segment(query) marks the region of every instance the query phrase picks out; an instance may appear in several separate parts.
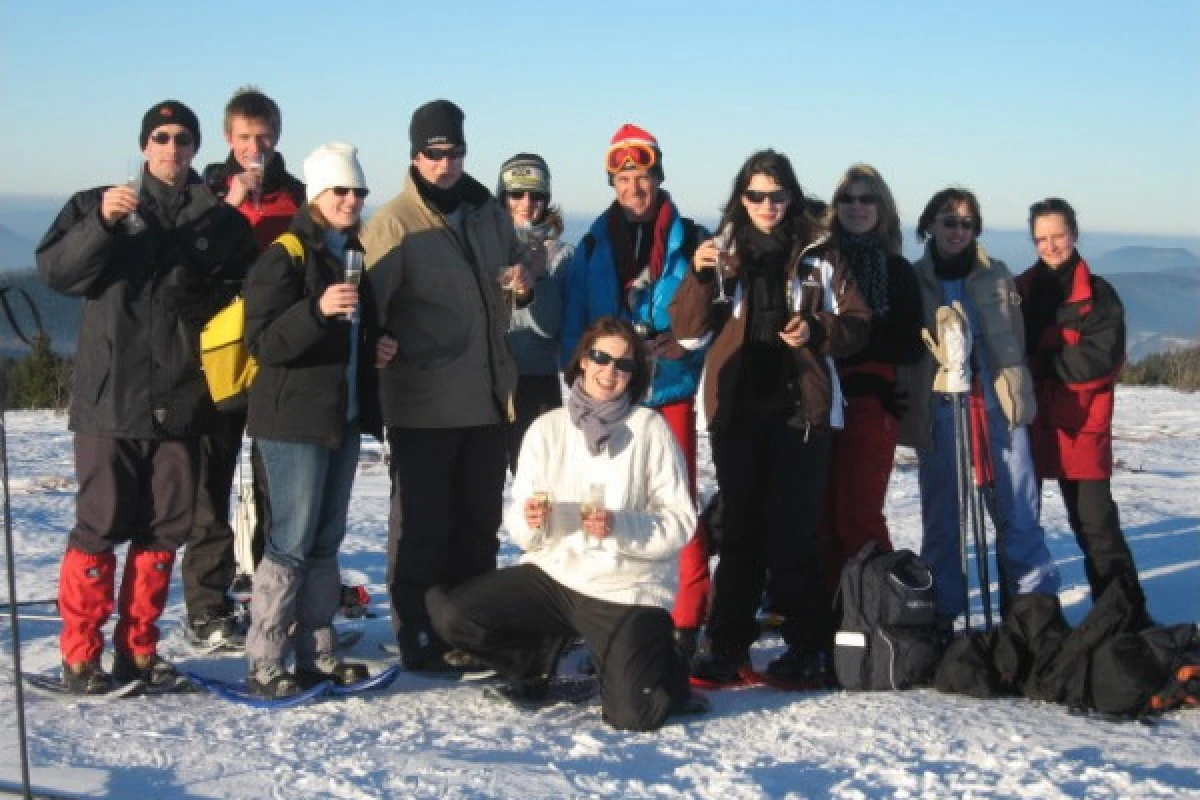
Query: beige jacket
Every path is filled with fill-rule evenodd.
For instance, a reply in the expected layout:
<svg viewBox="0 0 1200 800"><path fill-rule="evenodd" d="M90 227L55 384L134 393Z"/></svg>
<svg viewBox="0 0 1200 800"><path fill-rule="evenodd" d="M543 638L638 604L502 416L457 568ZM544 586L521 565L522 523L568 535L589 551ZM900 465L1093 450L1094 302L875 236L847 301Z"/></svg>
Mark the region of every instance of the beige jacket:
<svg viewBox="0 0 1200 800"><path fill-rule="evenodd" d="M1011 429L1030 424L1035 416L1036 408L1032 377L1026 364L1023 319L1020 307L1020 298L1011 275L1003 262L989 258L980 245L977 251L976 265L965 278L965 289L972 302L986 344L988 364L993 374L993 387L998 401ZM932 448L932 389L936 366L932 356L927 350L915 365L901 367L898 371L898 383L909 399L909 410L899 422L899 444L925 449ZM942 304L942 288L934 270L933 258L928 249L923 257L914 264L921 295L924 325L936 337L934 318L938 307Z"/></svg>
<svg viewBox="0 0 1200 800"><path fill-rule="evenodd" d="M398 340L398 355L379 375L384 425L415 428L455 428L494 424L510 418L516 379L516 368L505 340L510 311L509 299L498 286L501 270L519 261L520 250L511 222L487 189L465 174L464 200L451 220L424 202L410 174L401 193L376 212L363 228L362 237L371 284L378 302L380 330Z"/></svg>

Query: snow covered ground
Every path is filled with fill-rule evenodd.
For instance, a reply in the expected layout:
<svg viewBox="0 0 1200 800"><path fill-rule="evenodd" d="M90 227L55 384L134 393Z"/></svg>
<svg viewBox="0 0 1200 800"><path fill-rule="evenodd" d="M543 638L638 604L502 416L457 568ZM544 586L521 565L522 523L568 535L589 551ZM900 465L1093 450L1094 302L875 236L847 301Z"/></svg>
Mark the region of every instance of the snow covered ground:
<svg viewBox="0 0 1200 800"><path fill-rule="evenodd" d="M1063 708L1022 701L985 702L923 690L904 693L787 693L760 688L712 693L713 711L649 734L618 733L601 723L597 702L525 713L487 702L478 686L403 675L389 690L373 696L329 701L285 712L255 711L202 695L83 704L26 694L35 785L68 796L128 798L576 798L849 798L894 797L1151 798L1200 797L1200 711L1171 716L1154 727L1070 717ZM1161 389L1121 389L1118 394L1115 494L1155 617L1165 623L1199 620L1200 608L1200 397ZM64 418L48 413L14 413L6 418L20 599L53 598L65 533L72 523L74 488L71 442ZM372 621L353 655L383 665L378 645L389 639L383 569L389 480L376 452L360 466L342 568L366 579L381 617ZM1082 619L1090 602L1080 557L1054 486L1047 486L1043 516L1052 550L1064 574L1063 604L1071 621ZM916 549L919 542L919 507L912 454L902 450L889 497L888 514L896 544ZM243 663L234 656L197 657L184 646L178 625L184 614L181 590L176 582L165 614L163 653L191 670L240 679ZM22 623L24 666L47 671L58 663L58 622L31 608ZM19 780L12 686L0 685L0 780L11 787ZM10 631L6 616L0 620L0 664L10 665ZM760 665L781 647L777 640L765 640L754 653ZM706 495L715 489L710 466L701 480ZM516 550L506 543L501 557L512 560Z"/></svg>

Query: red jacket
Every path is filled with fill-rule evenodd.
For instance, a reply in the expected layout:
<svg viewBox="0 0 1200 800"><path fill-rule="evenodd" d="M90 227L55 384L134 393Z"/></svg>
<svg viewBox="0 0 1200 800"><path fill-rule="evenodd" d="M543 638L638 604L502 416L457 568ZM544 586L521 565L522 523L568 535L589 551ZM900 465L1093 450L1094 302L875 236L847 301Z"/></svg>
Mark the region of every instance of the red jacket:
<svg viewBox="0 0 1200 800"><path fill-rule="evenodd" d="M1027 325L1026 345L1037 398L1037 413L1030 430L1035 466L1040 479L1102 480L1112 476L1112 424L1115 382L1125 359L1125 329L1123 308L1114 289L1100 277L1092 275L1086 263L1076 255L1070 263L1054 271L1040 261L1017 278Z"/></svg>

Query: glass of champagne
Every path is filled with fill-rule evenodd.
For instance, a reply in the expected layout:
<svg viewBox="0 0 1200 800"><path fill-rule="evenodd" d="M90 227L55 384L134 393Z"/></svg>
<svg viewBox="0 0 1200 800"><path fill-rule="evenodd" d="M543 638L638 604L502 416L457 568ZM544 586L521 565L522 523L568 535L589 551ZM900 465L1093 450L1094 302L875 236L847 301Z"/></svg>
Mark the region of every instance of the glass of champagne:
<svg viewBox="0 0 1200 800"><path fill-rule="evenodd" d="M127 159L125 172L126 176L124 184L133 191L136 196L140 196L140 192L145 161L142 156ZM146 229L147 223L138 210L135 209L125 216L121 222L124 229L129 235L137 235Z"/></svg>
<svg viewBox="0 0 1200 800"><path fill-rule="evenodd" d="M606 487L604 483L589 483L580 505L580 513L581 523L586 521L595 515L604 512L606 508L605 503ZM594 547L598 548L602 546L599 538L588 537Z"/></svg>
<svg viewBox="0 0 1200 800"><path fill-rule="evenodd" d="M730 251L724 238L720 236L714 239L717 250L716 254L715 275L717 286L717 293L713 299L713 304L729 304L731 300L725 291L725 283L726 269L730 255Z"/></svg>
<svg viewBox="0 0 1200 800"><path fill-rule="evenodd" d="M252 203L255 211L261 211L262 184L266 163L266 154L260 151L250 158L248 167L250 172L256 176L256 182L255 187L252 191Z"/></svg>
<svg viewBox="0 0 1200 800"><path fill-rule="evenodd" d="M346 249L344 257L344 282L357 288L360 285L364 266L364 255L362 251L351 249ZM345 318L350 321L354 321L357 311L357 307L347 314Z"/></svg>
<svg viewBox="0 0 1200 800"><path fill-rule="evenodd" d="M551 510L552 498L551 492L545 489L537 488L531 494L531 499L538 508L545 512L542 524L535 529L538 533L545 534L549 526L549 515Z"/></svg>

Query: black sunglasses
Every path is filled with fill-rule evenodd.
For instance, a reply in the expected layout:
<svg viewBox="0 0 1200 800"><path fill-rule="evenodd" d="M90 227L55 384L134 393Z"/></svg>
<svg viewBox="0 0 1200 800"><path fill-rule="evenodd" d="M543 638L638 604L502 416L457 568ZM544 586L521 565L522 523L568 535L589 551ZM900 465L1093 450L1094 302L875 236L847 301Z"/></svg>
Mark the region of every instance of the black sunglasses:
<svg viewBox="0 0 1200 800"><path fill-rule="evenodd" d="M849 205L859 204L864 205L875 205L880 199L878 195L869 193L860 195L848 194L843 194L837 199L837 203Z"/></svg>
<svg viewBox="0 0 1200 800"><path fill-rule="evenodd" d="M465 146L461 145L448 148L437 148L428 146L420 149L419 152L427 159L433 161L438 161L446 159L459 159L464 157L467 151Z"/></svg>
<svg viewBox="0 0 1200 800"><path fill-rule="evenodd" d="M369 190L364 188L332 187L330 190L335 196L340 197L346 196L346 194L351 193L358 199L362 199L368 196Z"/></svg>
<svg viewBox="0 0 1200 800"><path fill-rule="evenodd" d="M952 216L945 216L940 218L939 222L942 227L951 230L958 228L965 230L975 230L975 224L973 220L969 218L963 218Z"/></svg>
<svg viewBox="0 0 1200 800"><path fill-rule="evenodd" d="M192 135L187 132L180 132L173 135L164 131L155 133L150 136L150 140L159 145L166 145L173 140L177 147L188 147L193 145L194 141Z"/></svg>
<svg viewBox="0 0 1200 800"><path fill-rule="evenodd" d="M539 192L528 190L506 190L505 194L512 199L522 199L529 195L534 201L545 201L545 195Z"/></svg>
<svg viewBox="0 0 1200 800"><path fill-rule="evenodd" d="M760 204L767 200L776 205L781 205L787 202L790 196L787 190L781 189L770 191L762 191L747 189L742 193L746 200L753 204Z"/></svg>
<svg viewBox="0 0 1200 800"><path fill-rule="evenodd" d="M632 374L636 365L635 359L631 357L616 358L607 352L593 348L589 349L587 357L594 364L601 367L613 364L618 371L628 374Z"/></svg>

